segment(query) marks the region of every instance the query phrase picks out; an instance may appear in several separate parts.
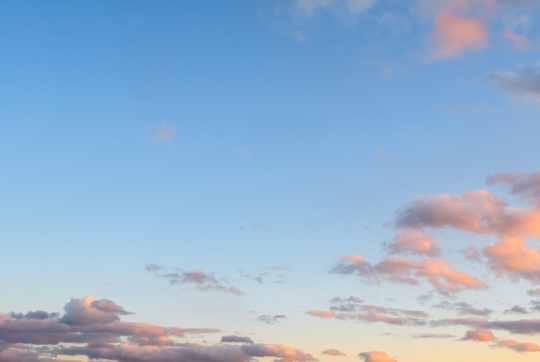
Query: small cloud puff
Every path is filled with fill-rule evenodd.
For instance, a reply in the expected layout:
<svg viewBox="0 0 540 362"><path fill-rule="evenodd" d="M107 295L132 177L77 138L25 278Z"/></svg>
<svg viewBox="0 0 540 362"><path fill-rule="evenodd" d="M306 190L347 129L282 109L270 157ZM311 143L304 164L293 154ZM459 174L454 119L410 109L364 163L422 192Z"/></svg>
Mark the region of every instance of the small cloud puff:
<svg viewBox="0 0 540 362"><path fill-rule="evenodd" d="M347 356L344 353L336 349L327 349L322 352L322 354L327 355L334 357L341 356Z"/></svg>
<svg viewBox="0 0 540 362"><path fill-rule="evenodd" d="M382 351L372 351L370 352L363 352L358 355L360 358L364 360L364 362L397 362L397 361L389 356L386 352Z"/></svg>

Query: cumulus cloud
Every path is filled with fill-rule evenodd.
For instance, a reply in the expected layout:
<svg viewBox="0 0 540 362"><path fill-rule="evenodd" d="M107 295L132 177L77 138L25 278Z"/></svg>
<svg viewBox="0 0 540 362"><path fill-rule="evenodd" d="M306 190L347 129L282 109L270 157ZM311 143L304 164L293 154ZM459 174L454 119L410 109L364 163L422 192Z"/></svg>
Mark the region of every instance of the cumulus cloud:
<svg viewBox="0 0 540 362"><path fill-rule="evenodd" d="M372 351L370 352L363 352L358 355L360 358L364 360L364 362L397 362L397 361L389 356L386 352L382 351Z"/></svg>
<svg viewBox="0 0 540 362"><path fill-rule="evenodd" d="M188 271L177 269L171 272L167 272L165 267L150 263L145 266L147 271L156 273L160 277L167 279L171 285L193 284L197 290L204 291L214 291L227 293L237 295L243 295L245 293L237 288L229 285L226 280L218 280L215 276L215 272L206 272L200 269ZM162 274L158 274L158 272L163 272Z"/></svg>
<svg viewBox="0 0 540 362"><path fill-rule="evenodd" d="M533 205L533 209L524 209L509 206L505 200L484 190L472 192L466 192L460 195L441 195L434 197L422 197L417 199L398 212L395 223L397 228L432 229L450 228L482 235L494 235L499 237L499 241L485 246L481 249L481 254L488 259L488 266L499 275L505 275L515 281L521 278L527 279L533 282L540 282L540 252L534 248L526 247L525 238L540 238L540 210L537 206L539 194L538 178L540 174L536 172L531 174L514 173L508 174L496 174L487 179L488 183L502 183L510 186L511 191ZM478 259L478 254L472 249L467 252L471 258Z"/></svg>
<svg viewBox="0 0 540 362"><path fill-rule="evenodd" d="M419 279L425 279L439 291L444 292L454 293L464 289L483 289L488 286L480 280L465 273L454 269L447 261L438 259L426 259L418 261L411 261L405 258L387 258L374 265L366 261L362 256L354 255L341 256L339 262L332 267L331 273L346 275L355 274L368 282L374 282L378 283L382 280L413 285L419 284Z"/></svg>
<svg viewBox="0 0 540 362"><path fill-rule="evenodd" d="M224 343L236 343L253 344L254 342L251 338L242 336L230 335L228 336L224 336L221 338L221 342Z"/></svg>
<svg viewBox="0 0 540 362"><path fill-rule="evenodd" d="M257 318L258 320L267 324L275 324L280 322L280 320L285 319L287 319L288 318L284 315L262 315Z"/></svg>
<svg viewBox="0 0 540 362"><path fill-rule="evenodd" d="M346 356L346 354L336 349L327 349L322 352L322 354L327 355L334 357L341 356Z"/></svg>
<svg viewBox="0 0 540 362"><path fill-rule="evenodd" d="M120 320L120 315L128 315L133 313L128 312L121 307L117 305L112 301L104 299L100 300L92 297L85 297L87 298L80 299L72 298L70 302L64 307L65 313L61 320L61 322L69 325L80 326L111 323Z"/></svg>
<svg viewBox="0 0 540 362"><path fill-rule="evenodd" d="M469 340L479 342L489 342L495 340L495 337L491 331L484 329L478 328L476 329L467 331L465 337L461 339L464 340Z"/></svg>
<svg viewBox="0 0 540 362"><path fill-rule="evenodd" d="M400 230L396 235L392 243L387 246L387 248L390 254L407 254L422 255L434 257L438 256L440 253L440 242L421 230L413 229L406 229L404 230Z"/></svg>
<svg viewBox="0 0 540 362"><path fill-rule="evenodd" d="M238 345L217 344L212 346L184 343L178 339L191 334L204 334L221 332L214 328L190 328L164 327L143 323L121 321L119 317L128 314L124 308L109 300L87 297L81 299L73 298L66 304L63 316L47 314L47 319L41 312L39 319L32 314L14 317L10 314L0 314L0 362L68 362L69 360L55 357L60 355L71 356L84 356L93 360L114 360L120 362L169 362L173 360L180 362L249 362L255 357L269 357L278 358L285 362L298 362L317 361L314 357L302 350L283 344L256 344L247 337L225 336L221 340L242 343Z"/></svg>

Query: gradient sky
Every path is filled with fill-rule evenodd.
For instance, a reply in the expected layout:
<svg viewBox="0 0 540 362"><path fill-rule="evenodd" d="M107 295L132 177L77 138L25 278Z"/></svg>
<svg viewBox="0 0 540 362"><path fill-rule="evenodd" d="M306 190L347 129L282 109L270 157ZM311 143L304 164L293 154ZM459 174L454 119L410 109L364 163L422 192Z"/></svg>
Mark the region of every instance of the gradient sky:
<svg viewBox="0 0 540 362"><path fill-rule="evenodd" d="M540 32L540 0L313 0L41 1L7 0L0 2L0 282L0 362L104 361L137 362L359 361L372 362L537 361L540 354Z"/></svg>

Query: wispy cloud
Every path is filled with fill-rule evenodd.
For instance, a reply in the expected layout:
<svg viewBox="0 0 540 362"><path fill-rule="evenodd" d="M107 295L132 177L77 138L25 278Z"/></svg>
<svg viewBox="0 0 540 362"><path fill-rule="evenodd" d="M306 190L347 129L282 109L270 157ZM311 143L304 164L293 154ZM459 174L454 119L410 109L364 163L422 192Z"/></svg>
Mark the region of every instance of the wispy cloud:
<svg viewBox="0 0 540 362"><path fill-rule="evenodd" d="M171 127L166 123L162 123L159 127L155 128L153 134L153 140L156 141L161 141L166 140L171 138L175 135L176 131L175 129Z"/></svg>
<svg viewBox="0 0 540 362"><path fill-rule="evenodd" d="M280 323L280 320L286 319L288 318L284 315L262 315L257 318L260 322L262 322L268 324L275 324Z"/></svg>
<svg viewBox="0 0 540 362"><path fill-rule="evenodd" d="M165 267L152 263L148 263L145 267L147 271L155 273L160 277L167 279L170 284L177 285L190 284L195 285L195 288L201 291L214 291L227 293L237 295L243 295L245 293L237 288L229 285L226 280L218 280L215 276L214 272L206 272L200 269L188 271L184 271L180 269L176 269L173 271L167 271ZM160 275L159 272L163 272Z"/></svg>

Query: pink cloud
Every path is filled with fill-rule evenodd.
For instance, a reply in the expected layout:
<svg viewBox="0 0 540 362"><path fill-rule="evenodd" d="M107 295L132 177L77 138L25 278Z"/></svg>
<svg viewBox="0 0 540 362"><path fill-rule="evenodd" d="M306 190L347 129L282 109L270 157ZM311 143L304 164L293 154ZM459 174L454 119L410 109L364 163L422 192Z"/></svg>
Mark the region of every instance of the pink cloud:
<svg viewBox="0 0 540 362"><path fill-rule="evenodd" d="M454 293L464 289L485 289L487 286L484 282L463 272L453 269L447 261L439 259L426 259L418 261L411 261L405 258L387 258L374 265L370 264L361 256L353 255L340 257L340 261L331 269L331 273L344 274L355 274L361 277L368 282L379 282L382 278L392 282L414 285L419 284L418 279L425 279L439 291Z"/></svg>
<svg viewBox="0 0 540 362"><path fill-rule="evenodd" d="M154 130L154 138L153 136L154 141L164 141L164 140L172 138L176 132L176 131L172 128L166 123L162 123L161 125Z"/></svg>
<svg viewBox="0 0 540 362"><path fill-rule="evenodd" d="M467 192L460 195L441 195L434 197L423 197L416 200L399 212L395 222L396 228L400 229L409 228L422 230L428 228L436 229L449 228L480 234L488 234L498 236L500 241L484 246L480 251L470 246L464 253L465 257L477 261L481 261L480 255L487 257L488 266L499 275L505 275L514 280L522 278L535 282L540 282L540 251L534 248L526 247L525 238L540 238L540 171L531 174L517 173L496 174L487 179L489 184L500 183L509 185L512 192L533 205L533 209L523 209L509 206L503 199L484 190L473 192Z"/></svg>
<svg viewBox="0 0 540 362"><path fill-rule="evenodd" d="M491 331L486 329L478 328L476 329L467 331L465 337L461 340L468 340L480 342L489 342L495 340L495 337Z"/></svg>
<svg viewBox="0 0 540 362"><path fill-rule="evenodd" d="M403 230L400 230L395 237L392 243L387 246L388 249L391 254L405 254L424 255L434 257L438 256L440 253L440 242L434 239L431 235L427 234L421 230L413 229L407 229Z"/></svg>
<svg viewBox="0 0 540 362"><path fill-rule="evenodd" d="M323 350L322 354L331 356L335 357L340 356L347 356L344 353L336 349L328 349L324 351Z"/></svg>
<svg viewBox="0 0 540 362"><path fill-rule="evenodd" d="M540 352L540 347L538 344L530 342L524 342L520 343L514 340L511 340L507 339L505 340L500 340L496 342L494 346L496 347L503 348L508 348L513 350L517 352Z"/></svg>
<svg viewBox="0 0 540 362"><path fill-rule="evenodd" d="M440 59L457 57L467 51L472 50L479 50L483 49L487 46L489 37L485 23L481 20L477 18L460 16L447 12L443 12L436 15L433 30L433 37L435 45L435 50L432 55L432 59Z"/></svg>
<svg viewBox="0 0 540 362"><path fill-rule="evenodd" d="M382 351L373 351L369 352L363 352L359 354L359 357L363 359L364 361L365 362L397 362L397 361L389 356L386 352Z"/></svg>
<svg viewBox="0 0 540 362"><path fill-rule="evenodd" d="M512 42L514 48L518 50L527 50L530 48L530 44L528 40L525 36L518 35L509 30L506 30L503 34L503 38Z"/></svg>
<svg viewBox="0 0 540 362"><path fill-rule="evenodd" d="M489 260L489 265L491 269L500 274L508 274L516 280L518 276L536 282L540 282L540 251L532 248L526 248L523 240L519 238L507 238L495 243L486 245L483 249L483 252Z"/></svg>
<svg viewBox="0 0 540 362"><path fill-rule="evenodd" d="M320 318L325 319L333 318L335 314L335 312L333 311L327 311L314 310L306 312L309 315Z"/></svg>

